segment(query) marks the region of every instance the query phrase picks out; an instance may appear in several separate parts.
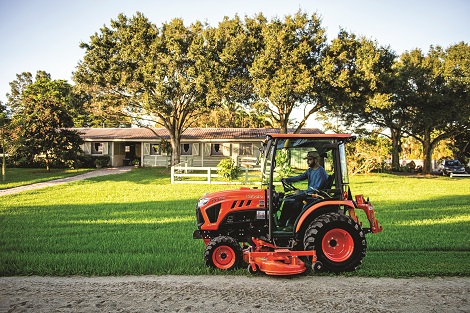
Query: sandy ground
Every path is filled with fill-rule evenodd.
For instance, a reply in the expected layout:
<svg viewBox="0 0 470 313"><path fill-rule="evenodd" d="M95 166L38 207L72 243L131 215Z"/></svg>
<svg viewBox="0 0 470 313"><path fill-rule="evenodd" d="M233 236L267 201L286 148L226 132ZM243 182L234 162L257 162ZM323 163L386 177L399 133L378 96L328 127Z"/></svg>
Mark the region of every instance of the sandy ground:
<svg viewBox="0 0 470 313"><path fill-rule="evenodd" d="M470 312L470 278L417 278L409 279L308 276L301 276L292 278L261 276L136 276L112 277L0 277L0 312L244 312L418 312Z"/></svg>

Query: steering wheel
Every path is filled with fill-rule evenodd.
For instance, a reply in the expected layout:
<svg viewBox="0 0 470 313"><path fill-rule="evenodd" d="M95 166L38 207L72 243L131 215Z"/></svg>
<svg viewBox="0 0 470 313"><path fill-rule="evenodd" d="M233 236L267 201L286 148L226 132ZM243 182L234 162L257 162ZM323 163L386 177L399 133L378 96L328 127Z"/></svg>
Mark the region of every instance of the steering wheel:
<svg viewBox="0 0 470 313"><path fill-rule="evenodd" d="M285 192L288 192L298 190L298 188L294 187L292 184L292 183L285 181L287 180L283 178L282 180L281 178L281 182L283 186Z"/></svg>
<svg viewBox="0 0 470 313"><path fill-rule="evenodd" d="M331 198L331 196L326 192L322 190L315 189L311 189L308 191L308 195L310 196L314 194L315 194L317 198L323 199L327 198Z"/></svg>

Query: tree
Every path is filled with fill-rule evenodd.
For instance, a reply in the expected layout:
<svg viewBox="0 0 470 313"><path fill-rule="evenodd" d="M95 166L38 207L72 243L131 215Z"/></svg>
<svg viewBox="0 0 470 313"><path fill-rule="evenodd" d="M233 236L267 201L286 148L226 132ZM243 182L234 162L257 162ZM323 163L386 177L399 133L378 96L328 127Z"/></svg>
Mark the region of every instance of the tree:
<svg viewBox="0 0 470 313"><path fill-rule="evenodd" d="M470 131L470 100L469 96L470 66L470 47L463 42L450 47L445 51L439 47L431 47L428 54L424 55L419 49L404 53L401 57L397 67L402 84L397 91L408 116L407 121L404 127L404 132L420 141L423 146L423 173L428 174L431 170L432 151L440 141Z"/></svg>
<svg viewBox="0 0 470 313"><path fill-rule="evenodd" d="M8 129L8 125L10 121L8 112L6 107L0 100L0 145L2 156L2 180L5 181L6 175L6 156L7 150L6 145L7 139L9 136Z"/></svg>
<svg viewBox="0 0 470 313"><path fill-rule="evenodd" d="M281 133L286 133L290 120L290 116L294 108L302 106L310 106L305 112L305 116L299 125L298 130L303 126L309 116L320 109L323 104L318 102L317 94L321 92L320 75L320 66L321 54L326 44L325 30L321 27L321 21L315 13L310 18L304 13L299 12L293 16L286 16L284 21L276 19L262 26L261 38L262 42L261 50L256 54L250 69L254 90L264 106L271 114L274 120L280 125Z"/></svg>
<svg viewBox="0 0 470 313"><path fill-rule="evenodd" d="M103 27L100 34L92 35L90 43L81 45L86 51L84 58L80 63L73 78L81 90L86 90L92 97L91 103L96 109L96 105L105 104L100 110L111 110L126 117L131 117L137 125L159 125L168 130L172 149L172 164L179 163L181 135L191 122L214 105L218 97L214 84L217 71L214 50L206 36L211 36L207 26L197 21L186 28L181 19L174 19L158 28L150 22L141 13L137 13L133 18L129 19L121 13L116 20L111 20L111 28Z"/></svg>
<svg viewBox="0 0 470 313"><path fill-rule="evenodd" d="M400 139L402 134L403 110L393 102L393 91L394 75L393 66L396 55L387 47L380 47L377 42L341 30L338 35L327 48L321 64L324 69L326 87L323 96L328 104L325 111L326 115L340 120L346 128L360 128L366 125L374 125L382 129L391 129L392 151L392 167L399 168Z"/></svg>
<svg viewBox="0 0 470 313"><path fill-rule="evenodd" d="M43 160L48 172L52 164L57 161L64 163L68 160L74 160L80 151L81 138L76 132L68 129L74 126L71 114L72 110L70 101L72 86L64 80L51 80L49 75L39 75L37 80L25 87L21 94L14 96L16 100L13 107L11 140L13 144L15 157L19 158L31 165L36 160Z"/></svg>

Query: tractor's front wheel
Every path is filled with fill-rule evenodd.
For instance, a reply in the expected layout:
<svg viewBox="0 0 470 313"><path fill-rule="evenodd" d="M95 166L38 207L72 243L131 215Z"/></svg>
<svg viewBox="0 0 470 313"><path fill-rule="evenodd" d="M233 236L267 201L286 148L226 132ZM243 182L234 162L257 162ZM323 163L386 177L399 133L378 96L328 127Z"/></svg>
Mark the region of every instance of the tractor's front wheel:
<svg viewBox="0 0 470 313"><path fill-rule="evenodd" d="M218 268L224 270L230 270L236 268L240 263L243 257L241 248L237 241L233 238L228 236L219 236L212 239L207 245L204 254L205 264L213 268Z"/></svg>
<svg viewBox="0 0 470 313"><path fill-rule="evenodd" d="M334 272L353 271L361 264L366 251L366 241L364 232L360 226L350 217L339 213L328 213L320 216L311 223L305 232L304 241L304 246L305 250L316 250L317 259L323 266L323 270Z"/></svg>

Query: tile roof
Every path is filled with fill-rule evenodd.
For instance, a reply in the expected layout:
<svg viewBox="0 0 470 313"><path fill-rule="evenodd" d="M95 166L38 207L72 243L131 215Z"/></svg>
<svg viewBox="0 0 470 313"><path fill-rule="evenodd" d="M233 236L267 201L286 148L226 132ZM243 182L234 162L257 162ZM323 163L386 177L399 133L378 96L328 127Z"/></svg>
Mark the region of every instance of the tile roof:
<svg viewBox="0 0 470 313"><path fill-rule="evenodd" d="M181 140L189 140L232 139L263 139L268 134L280 133L279 129L273 128L188 128L183 132ZM111 140L126 139L130 140L147 139L164 139L169 140L169 134L167 130L163 128L74 128L74 130L78 131L83 139L104 139ZM306 134L322 134L321 130L317 128L305 128L299 133ZM288 133L292 133L295 129L288 129Z"/></svg>

